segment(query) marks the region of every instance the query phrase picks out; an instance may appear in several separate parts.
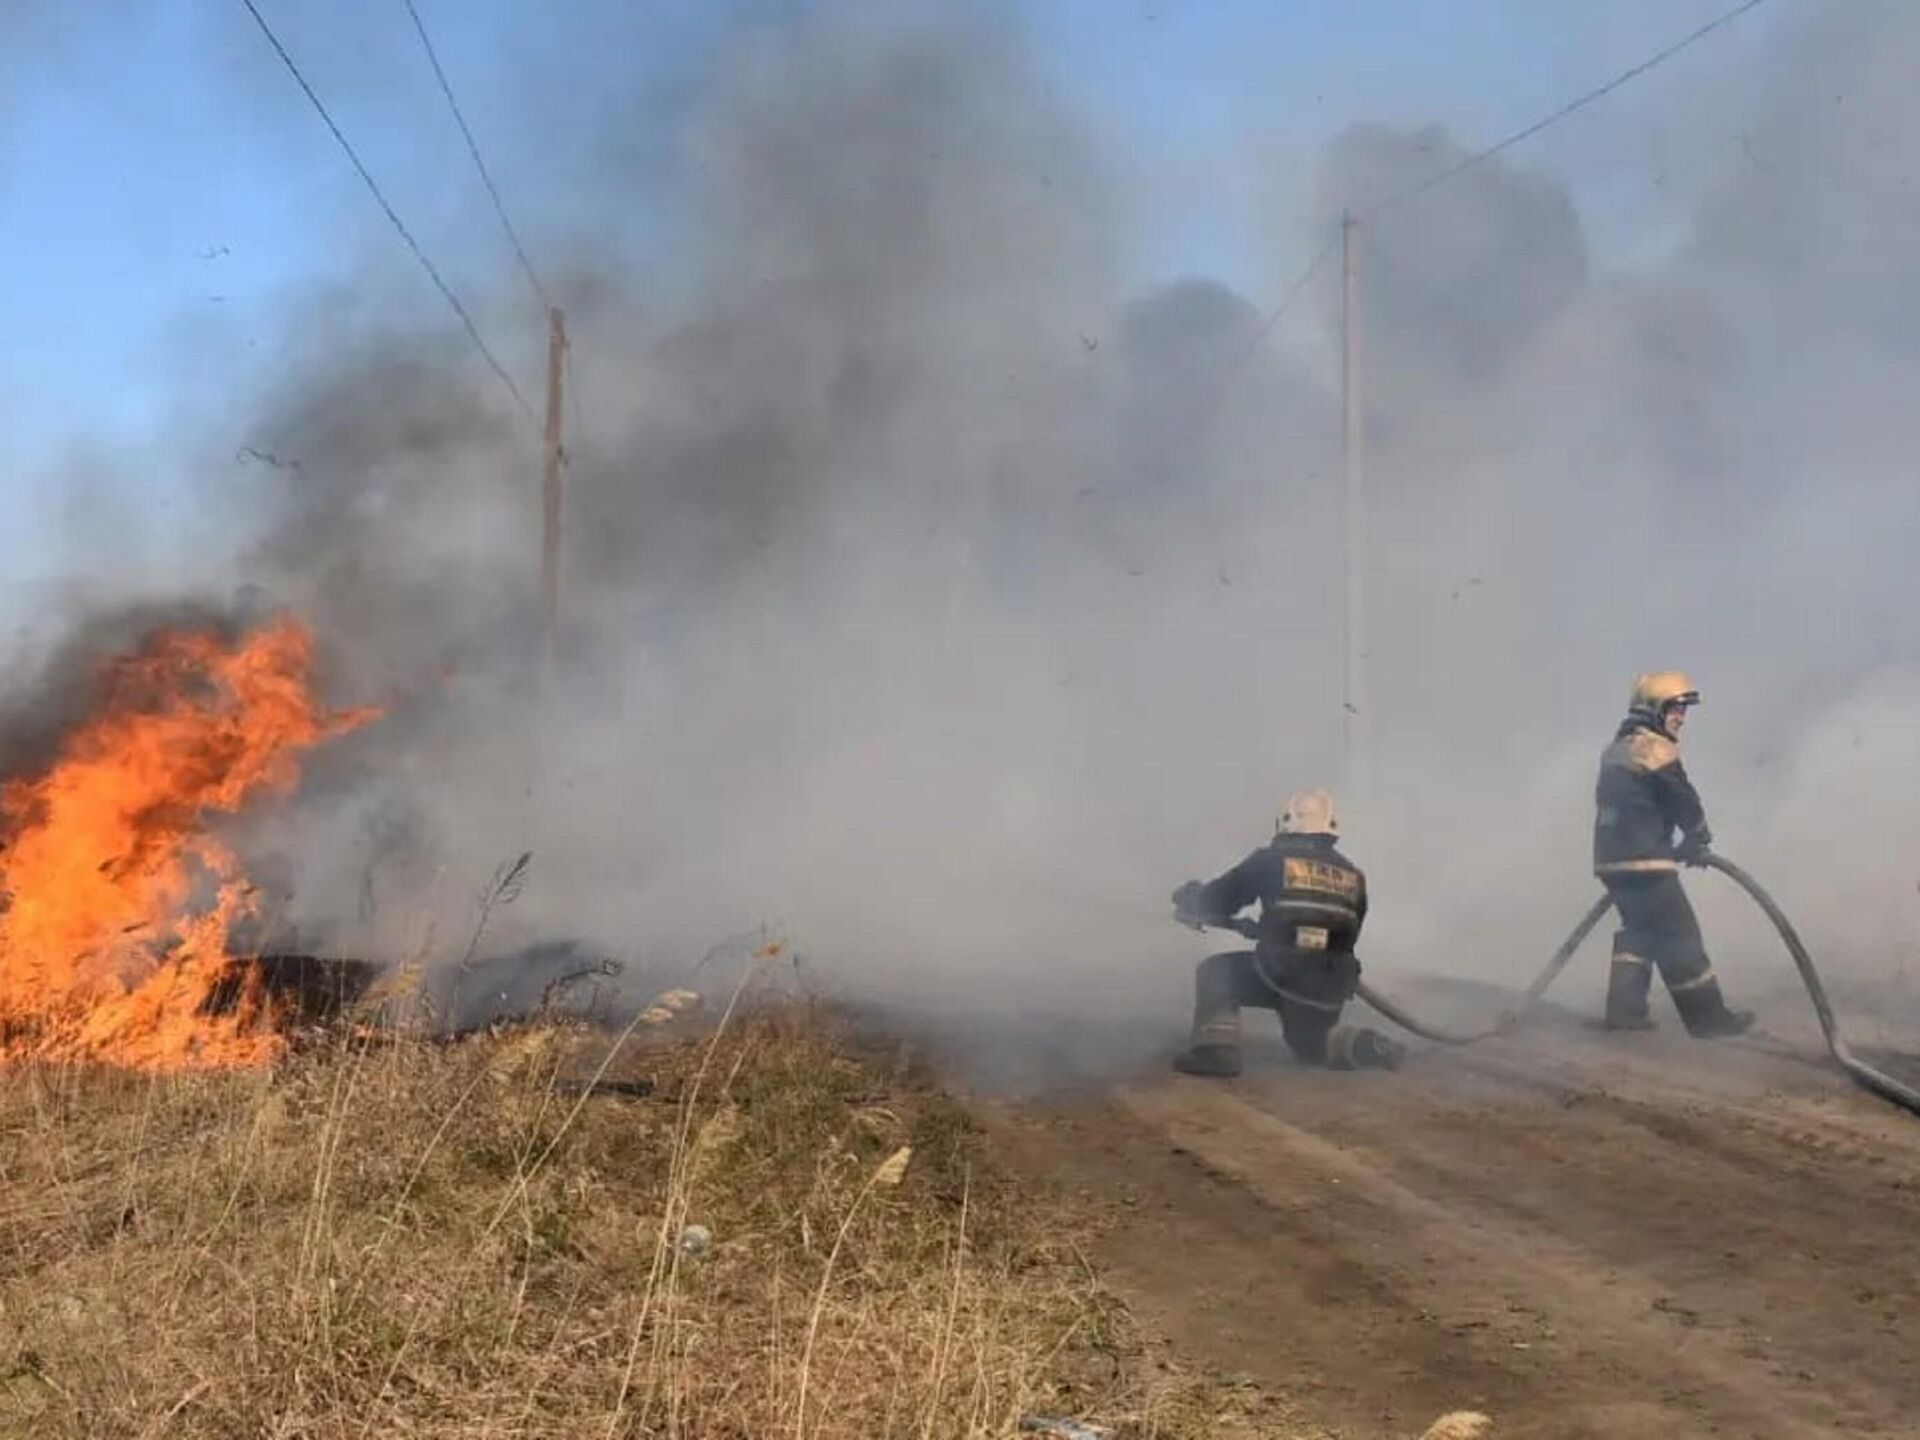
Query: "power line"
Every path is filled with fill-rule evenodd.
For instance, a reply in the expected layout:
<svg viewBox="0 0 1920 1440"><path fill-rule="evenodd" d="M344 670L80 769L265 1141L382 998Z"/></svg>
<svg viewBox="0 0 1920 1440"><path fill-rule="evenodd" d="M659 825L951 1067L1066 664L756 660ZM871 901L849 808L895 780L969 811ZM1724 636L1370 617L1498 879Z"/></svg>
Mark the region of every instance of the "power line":
<svg viewBox="0 0 1920 1440"><path fill-rule="evenodd" d="M414 0L402 0L413 22L438 83L467 145L471 157L489 195L496 213L533 290L544 306L550 309L553 303L541 281L516 230L509 217L498 189L483 159L475 138L451 87Z"/></svg>
<svg viewBox="0 0 1920 1440"><path fill-rule="evenodd" d="M1247 352L1250 357L1274 327L1284 316L1331 254L1339 240L1339 232L1335 230L1298 276L1275 307L1265 318L1248 343Z"/></svg>
<svg viewBox="0 0 1920 1440"><path fill-rule="evenodd" d="M530 422L537 425L537 417L519 389L479 333L474 320L392 206L369 171L252 0L241 0L278 56L308 98L396 230L464 326L469 338Z"/></svg>
<svg viewBox="0 0 1920 1440"><path fill-rule="evenodd" d="M1747 0L1718 16L1658 52L1520 130L1403 189L1355 212L1355 219L1365 222L1404 204L1521 143L1653 69L1690 46L1762 5L1766 0ZM1265 319L1248 344L1250 355L1287 312L1339 243L1339 230L1335 230Z"/></svg>
<svg viewBox="0 0 1920 1440"><path fill-rule="evenodd" d="M1290 309L1332 253L1341 236L1337 229L1289 286L1281 299L1265 317L1238 355L1223 366L1218 382L1219 394L1228 395L1250 368L1265 338ZM1197 414L1191 423L1191 434L1197 434L1204 422Z"/></svg>
<svg viewBox="0 0 1920 1440"><path fill-rule="evenodd" d="M506 209L503 198L482 155L475 136L455 95L415 0L403 0L442 93L465 141L471 158L489 196L493 207L531 289L549 312L556 307ZM568 393L574 416L576 432L584 431L571 336L562 355Z"/></svg>
<svg viewBox="0 0 1920 1440"><path fill-rule="evenodd" d="M1359 219L1369 220L1390 209L1396 208L1511 148L1642 75L1765 2L1761 0L1748 0L1725 12L1645 60L1624 71L1602 85L1578 97L1530 125L1359 212Z"/></svg>

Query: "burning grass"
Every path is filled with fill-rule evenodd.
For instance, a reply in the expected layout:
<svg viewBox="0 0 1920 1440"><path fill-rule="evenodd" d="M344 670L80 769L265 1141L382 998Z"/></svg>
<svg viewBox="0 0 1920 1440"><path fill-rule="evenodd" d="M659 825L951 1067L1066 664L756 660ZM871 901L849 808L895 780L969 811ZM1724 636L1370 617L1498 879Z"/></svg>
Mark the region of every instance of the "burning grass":
<svg viewBox="0 0 1920 1440"><path fill-rule="evenodd" d="M857 1045L817 1010L798 1005L620 1057L606 1075L652 1081L645 1098L584 1091L611 1037L545 1027L447 1045L345 1038L267 1071L152 1075L43 1064L0 1075L0 1433L40 1437L193 1436L968 1436L1010 1434L1029 1411L1114 1421L1122 1434L1223 1434L1193 1385L1150 1386L1125 1313L1098 1284L1073 1243L1083 1218L1004 1171L969 1114L896 1054ZM685 1242L691 1225L712 1236L697 1252Z"/></svg>
<svg viewBox="0 0 1920 1440"><path fill-rule="evenodd" d="M235 854L213 834L208 822L295 787L306 752L375 718L372 710L330 713L312 691L313 641L298 621L284 617L247 635L229 638L210 630L155 632L135 651L101 668L88 717L62 737L57 754L42 769L0 777L0 1057L99 1060L158 1069L215 1068L266 1061L279 1052L280 1036L258 995L245 993L215 1016L204 1004L228 972L233 928L256 914L256 897Z"/></svg>

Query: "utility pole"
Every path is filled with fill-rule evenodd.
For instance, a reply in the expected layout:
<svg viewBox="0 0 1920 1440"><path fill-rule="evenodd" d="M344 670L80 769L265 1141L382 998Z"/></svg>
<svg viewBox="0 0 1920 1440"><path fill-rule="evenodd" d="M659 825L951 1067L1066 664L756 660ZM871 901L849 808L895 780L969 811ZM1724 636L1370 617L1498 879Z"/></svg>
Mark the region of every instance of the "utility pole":
<svg viewBox="0 0 1920 1440"><path fill-rule="evenodd" d="M1367 514L1364 473L1360 346L1362 330L1359 291L1359 221L1348 211L1342 219L1343 280L1343 392L1345 425L1346 563L1344 734L1348 781L1356 807L1366 803L1370 716L1367 680Z"/></svg>
<svg viewBox="0 0 1920 1440"><path fill-rule="evenodd" d="M545 431L545 457L542 494L543 522L542 545L542 637L545 663L550 666L556 654L560 583L560 550L563 503L563 474L562 413L564 360L567 344L563 311L556 306L550 309L550 338Z"/></svg>

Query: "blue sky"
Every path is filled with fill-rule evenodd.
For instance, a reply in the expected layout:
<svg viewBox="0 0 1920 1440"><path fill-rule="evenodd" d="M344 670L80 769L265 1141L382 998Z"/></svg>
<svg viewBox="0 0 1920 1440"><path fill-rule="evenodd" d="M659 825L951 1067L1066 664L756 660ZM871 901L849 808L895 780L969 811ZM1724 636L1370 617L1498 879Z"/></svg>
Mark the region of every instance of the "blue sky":
<svg viewBox="0 0 1920 1440"><path fill-rule="evenodd" d="M0 501L14 521L0 530L0 558L15 579L60 565L45 532L86 457L137 458L185 404L204 414L267 368L289 305L319 283L377 271L424 307L438 302L237 0L70 0L25 26L0 64L0 324L13 358L0 372ZM1262 254L1272 235L1295 233L1319 144L1353 120L1445 124L1468 143L1483 143L1527 122L1726 8L1725 0L1037 0L1021 10L1060 102L1106 137L1149 221L1134 262L1142 282L1188 271L1216 274L1265 301L1309 252ZM658 181L657 203L670 216L673 121L697 105L700 76L739 12L790 8L797 0L556 0L540 7L500 0L416 0L537 261L594 224L583 188L606 142L597 121L611 104L641 104L660 117L658 147L626 160ZM257 0L402 213L463 294L512 263L399 0ZM1515 153L1570 180L1601 253L1629 260L1675 238L1672 194L1653 182L1670 162L1707 164L1725 135L1738 101L1784 5L1770 5ZM503 358L526 375L536 373L541 335L495 336ZM199 375L176 373L182 335L213 359ZM155 494L166 491L168 458L153 456Z"/></svg>

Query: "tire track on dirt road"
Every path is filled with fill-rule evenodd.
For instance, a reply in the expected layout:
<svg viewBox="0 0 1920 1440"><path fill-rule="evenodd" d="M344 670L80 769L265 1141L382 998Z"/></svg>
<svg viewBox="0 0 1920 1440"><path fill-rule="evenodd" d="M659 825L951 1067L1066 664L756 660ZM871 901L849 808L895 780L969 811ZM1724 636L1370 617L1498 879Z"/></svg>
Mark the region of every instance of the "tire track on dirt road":
<svg viewBox="0 0 1920 1440"><path fill-rule="evenodd" d="M1714 1435L1770 1440L1920 1433L1920 1261L1920 1128L1793 1059L1724 1047L1634 1051L1595 1037L1548 1035L1456 1054L1424 1053L1399 1075L1335 1075L1285 1066L1225 1084L1179 1078L1126 1087L1096 1102L1010 1112L1017 1146L1070 1184L1113 1203L1100 1258L1139 1314L1184 1353L1278 1386L1354 1437L1406 1436L1437 1411L1465 1405L1493 1412L1504 1434L1558 1440Z"/></svg>

